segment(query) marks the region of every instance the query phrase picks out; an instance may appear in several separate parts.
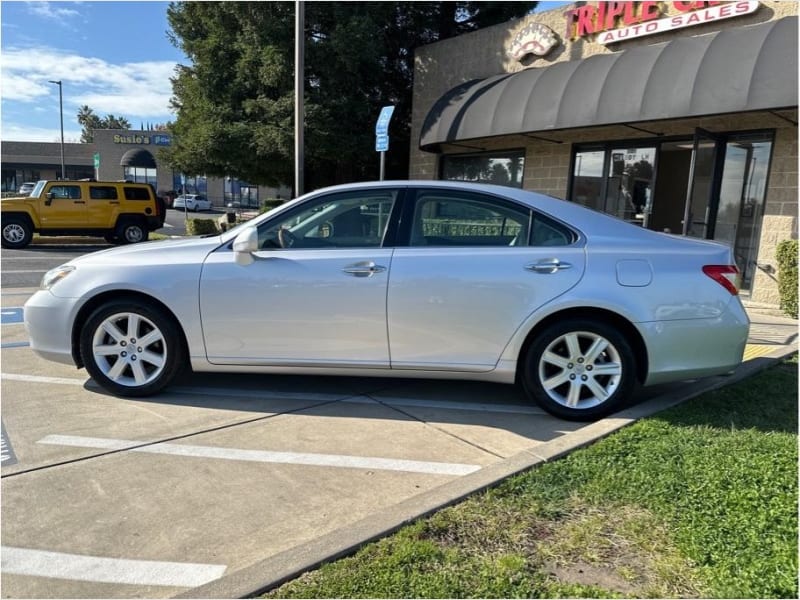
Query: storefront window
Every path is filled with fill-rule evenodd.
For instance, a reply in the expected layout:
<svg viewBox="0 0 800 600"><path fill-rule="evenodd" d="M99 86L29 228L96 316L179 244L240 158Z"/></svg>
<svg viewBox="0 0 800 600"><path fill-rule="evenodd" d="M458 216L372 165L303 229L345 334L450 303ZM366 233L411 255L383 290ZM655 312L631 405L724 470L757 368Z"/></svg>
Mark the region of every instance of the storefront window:
<svg viewBox="0 0 800 600"><path fill-rule="evenodd" d="M605 156L604 150L577 152L575 156L573 180L572 200L580 204L601 211L605 208L602 201L603 177L603 168Z"/></svg>
<svg viewBox="0 0 800 600"><path fill-rule="evenodd" d="M125 180L137 183L149 183L155 187L157 184L157 171L155 168L135 167L126 166L124 169Z"/></svg>
<svg viewBox="0 0 800 600"><path fill-rule="evenodd" d="M513 187L522 188L524 165L524 152L482 154L458 155L442 155L441 160L441 179L465 181L480 183L488 183Z"/></svg>
<svg viewBox="0 0 800 600"><path fill-rule="evenodd" d="M571 200L583 205L647 227L648 217L652 207L652 194L656 151L655 147L630 148L618 147L611 147L604 150L577 151L575 155L571 193Z"/></svg>
<svg viewBox="0 0 800 600"><path fill-rule="evenodd" d="M258 186L230 177L226 177L224 186L225 204L232 204L240 207L255 208L259 208L259 193Z"/></svg>
<svg viewBox="0 0 800 600"><path fill-rule="evenodd" d="M179 173L173 173L173 189L179 194L198 194L206 196L208 187L207 182L207 178L205 175L199 176L194 176L182 175Z"/></svg>

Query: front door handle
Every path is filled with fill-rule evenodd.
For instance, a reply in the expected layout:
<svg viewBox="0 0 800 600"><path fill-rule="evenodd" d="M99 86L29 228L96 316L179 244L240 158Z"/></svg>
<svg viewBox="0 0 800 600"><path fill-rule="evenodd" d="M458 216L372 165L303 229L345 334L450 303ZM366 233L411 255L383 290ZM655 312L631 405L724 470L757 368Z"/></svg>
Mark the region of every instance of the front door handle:
<svg viewBox="0 0 800 600"><path fill-rule="evenodd" d="M345 267L341 270L345 273L357 277L370 277L377 273L384 272L386 267L378 265L371 261L362 261Z"/></svg>
<svg viewBox="0 0 800 600"><path fill-rule="evenodd" d="M567 262L562 262L556 258L550 259L543 259L534 263L530 263L524 267L526 269L535 272L535 273L548 274L554 273L560 270L572 268L572 264Z"/></svg>

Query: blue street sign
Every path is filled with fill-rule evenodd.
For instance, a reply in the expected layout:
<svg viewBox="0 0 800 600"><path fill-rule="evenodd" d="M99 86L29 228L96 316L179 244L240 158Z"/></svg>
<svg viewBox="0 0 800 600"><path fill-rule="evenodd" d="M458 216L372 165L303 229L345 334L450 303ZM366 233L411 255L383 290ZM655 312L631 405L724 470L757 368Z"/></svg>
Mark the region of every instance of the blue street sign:
<svg viewBox="0 0 800 600"><path fill-rule="evenodd" d="M389 145L389 135L376 135L376 139L375 148L378 152L388 151Z"/></svg>
<svg viewBox="0 0 800 600"><path fill-rule="evenodd" d="M375 130L376 136L384 135L388 134L388 128L395 106L386 106L381 109L381 112L377 121Z"/></svg>

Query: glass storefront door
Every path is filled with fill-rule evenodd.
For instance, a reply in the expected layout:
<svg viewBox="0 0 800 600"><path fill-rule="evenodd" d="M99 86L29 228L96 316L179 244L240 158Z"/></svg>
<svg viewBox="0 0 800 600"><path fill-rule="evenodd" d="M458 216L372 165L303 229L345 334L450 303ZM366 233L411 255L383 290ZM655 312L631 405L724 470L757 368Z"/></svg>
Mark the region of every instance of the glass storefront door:
<svg viewBox="0 0 800 600"><path fill-rule="evenodd" d="M649 229L724 242L733 247L736 261L742 273L742 291L750 288L756 263L772 146L772 133L714 133L697 128L693 139L672 139L633 147L613 142L575 149L569 199L582 205L611 214Z"/></svg>
<svg viewBox="0 0 800 600"><path fill-rule="evenodd" d="M719 203L715 224L713 239L727 243L733 247L737 264L742 272L742 290L750 290L756 264L761 224L772 145L771 137L760 134L748 136L733 136L726 142L724 163L722 167Z"/></svg>
<svg viewBox="0 0 800 600"><path fill-rule="evenodd" d="M683 230L684 235L706 239L710 237L713 230L713 218L716 208L717 201L718 181L717 175L718 167L717 159L719 151L720 141L716 135L698 128L695 133L689 170L689 180L684 209Z"/></svg>

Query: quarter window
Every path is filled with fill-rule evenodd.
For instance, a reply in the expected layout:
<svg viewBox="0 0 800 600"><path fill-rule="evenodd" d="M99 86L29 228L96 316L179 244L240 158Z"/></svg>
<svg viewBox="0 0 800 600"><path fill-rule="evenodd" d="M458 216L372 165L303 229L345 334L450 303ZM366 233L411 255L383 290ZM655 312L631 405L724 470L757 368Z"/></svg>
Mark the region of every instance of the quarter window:
<svg viewBox="0 0 800 600"><path fill-rule="evenodd" d="M410 242L411 246L527 246L530 218L530 210L497 199L487 198L474 194L464 195L445 192L423 192L418 196L415 208Z"/></svg>
<svg viewBox="0 0 800 600"><path fill-rule="evenodd" d="M106 200L115 200L118 198L117 191L116 187L110 186L89 186L90 196L91 199Z"/></svg>
<svg viewBox="0 0 800 600"><path fill-rule="evenodd" d="M150 200L150 194L148 189L144 187L133 187L126 186L124 189L124 195L127 200Z"/></svg>

